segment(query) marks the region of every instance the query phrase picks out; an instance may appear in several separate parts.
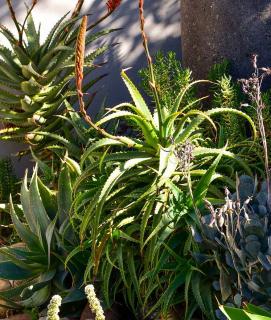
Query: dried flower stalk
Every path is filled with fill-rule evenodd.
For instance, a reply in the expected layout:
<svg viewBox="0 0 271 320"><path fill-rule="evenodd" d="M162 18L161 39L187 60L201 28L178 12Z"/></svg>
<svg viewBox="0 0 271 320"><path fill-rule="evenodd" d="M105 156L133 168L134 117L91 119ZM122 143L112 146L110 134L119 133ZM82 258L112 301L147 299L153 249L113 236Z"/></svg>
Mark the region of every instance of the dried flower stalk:
<svg viewBox="0 0 271 320"><path fill-rule="evenodd" d="M79 99L83 98L82 88L83 76L84 61L85 49L85 40L87 24L87 16L84 16L82 19L76 45L76 85ZM80 107L81 105L83 103L80 103Z"/></svg>
<svg viewBox="0 0 271 320"><path fill-rule="evenodd" d="M162 125L162 110L160 105L160 101L156 84L154 72L153 67L152 57L151 57L148 46L148 40L147 36L145 32L145 28L144 7L144 0L139 0L139 6L140 26L141 32L143 45L147 59L150 75L151 83L150 81L150 86L153 92L158 112L159 123L159 127L163 126Z"/></svg>
<svg viewBox="0 0 271 320"><path fill-rule="evenodd" d="M263 81L266 76L271 75L271 68L259 68L257 64L257 59L258 57L255 53L252 57L252 61L254 72L249 79L241 79L240 81L242 85L244 93L248 96L252 103L256 104L256 109L259 128L262 142L263 146L265 167L266 179L267 184L268 202L269 209L271 209L271 197L270 182L269 159L267 141L263 115L262 111L266 107L262 98L261 89L262 91L262 85Z"/></svg>
<svg viewBox="0 0 271 320"><path fill-rule="evenodd" d="M28 9L27 13L22 25L21 32L19 38L19 45L22 46L23 40L23 34L25 29L25 25L27 21L27 20L31 13L38 1L39 0L33 0L30 9Z"/></svg>
<svg viewBox="0 0 271 320"><path fill-rule="evenodd" d="M111 15L117 8L121 3L121 0L111 0L106 3L108 9L106 15L105 13L102 17L92 24L89 25L86 29L86 31L88 31L94 28ZM76 8L79 8L81 4L80 2L84 2L81 0L81 1L79 0L77 5L75 9L75 13L76 12ZM76 38L72 38L66 43L68 44L72 42ZM83 6L83 3L82 4Z"/></svg>
<svg viewBox="0 0 271 320"><path fill-rule="evenodd" d="M84 3L84 0L78 0L78 1L75 7L71 16L71 18L74 18L78 16Z"/></svg>
<svg viewBox="0 0 271 320"><path fill-rule="evenodd" d="M16 15L12 5L11 0L6 0L7 2L11 17L13 21L18 32L19 38L21 37L21 32L22 32L20 28L20 25L16 17ZM20 41L19 44L21 47Z"/></svg>
<svg viewBox="0 0 271 320"><path fill-rule="evenodd" d="M83 96L82 87L84 75L84 67L85 45L85 40L87 28L87 16L83 16L78 35L76 45L76 53L75 57L76 57L75 69L76 81L76 85L79 103L80 108L80 112L87 123L97 131L106 137L116 140L121 141L121 137L114 136L110 134L103 129L99 127L93 122L91 118L87 113L85 107Z"/></svg>
<svg viewBox="0 0 271 320"><path fill-rule="evenodd" d="M33 0L30 9L28 9L26 16L21 27L20 28L20 24L17 19L16 16L15 12L12 5L11 0L6 0L9 8L10 13L15 25L18 32L19 37L18 44L21 48L23 44L23 34L25 29L25 25L29 16L34 8L38 1L39 0Z"/></svg>
<svg viewBox="0 0 271 320"><path fill-rule="evenodd" d="M87 25L87 16L83 16L78 35L76 45L76 62L75 66L76 84L77 91L80 108L80 111L84 118L86 122L90 124L91 126L95 128L96 127L89 115L87 113L85 109L84 101L83 96L82 87L84 75L84 68L85 46L85 41Z"/></svg>

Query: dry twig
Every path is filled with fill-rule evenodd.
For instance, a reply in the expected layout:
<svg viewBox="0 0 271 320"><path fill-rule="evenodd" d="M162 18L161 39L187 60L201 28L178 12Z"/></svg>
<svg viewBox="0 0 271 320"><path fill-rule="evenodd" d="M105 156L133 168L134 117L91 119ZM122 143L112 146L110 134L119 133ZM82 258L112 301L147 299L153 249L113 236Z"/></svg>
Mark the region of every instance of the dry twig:
<svg viewBox="0 0 271 320"><path fill-rule="evenodd" d="M240 81L242 85L244 93L250 98L251 102L255 104L256 108L258 124L262 142L263 146L265 167L266 179L267 184L268 204L270 210L271 208L271 201L270 178L269 163L268 148L266 134L263 115L263 109L266 107L262 98L262 85L263 81L266 76L271 75L271 68L259 68L257 64L257 56L256 54L252 56L252 63L254 68L254 72L249 79L241 79Z"/></svg>
<svg viewBox="0 0 271 320"><path fill-rule="evenodd" d="M75 7L71 16L72 19L77 17L79 14L84 3L84 0L78 0L78 1Z"/></svg>
<svg viewBox="0 0 271 320"><path fill-rule="evenodd" d="M12 19L18 32L19 38L21 37L21 32L22 32L20 28L20 25L16 17L16 15L12 5L11 0L6 0L8 5L8 6L11 16Z"/></svg>

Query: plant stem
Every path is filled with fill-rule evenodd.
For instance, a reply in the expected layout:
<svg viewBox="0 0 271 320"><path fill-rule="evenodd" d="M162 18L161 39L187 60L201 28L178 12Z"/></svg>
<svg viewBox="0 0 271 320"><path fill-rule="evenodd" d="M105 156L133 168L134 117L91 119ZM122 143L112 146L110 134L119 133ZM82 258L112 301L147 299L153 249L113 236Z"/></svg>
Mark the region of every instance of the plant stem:
<svg viewBox="0 0 271 320"><path fill-rule="evenodd" d="M105 137L119 141L123 141L121 137L115 136L110 134L103 129L98 126L93 122L91 117L87 113L86 111L83 97L82 86L84 76L83 72L84 66L85 44L85 40L87 29L87 16L83 16L76 44L76 67L75 71L76 75L76 85L79 103L80 108L80 112L87 123L98 132ZM130 145L130 147L135 147L136 143L134 145Z"/></svg>
<svg viewBox="0 0 271 320"><path fill-rule="evenodd" d="M86 31L88 31L94 28L103 21L111 15L113 11L109 12L108 12L94 23L92 24L87 27Z"/></svg>
<svg viewBox="0 0 271 320"><path fill-rule="evenodd" d="M20 34L19 35L19 46L22 46L23 42L23 35L25 27L25 25L27 21L27 20L31 13L38 1L37 0L32 2L32 6L30 8L27 12L26 16L23 22Z"/></svg>
<svg viewBox="0 0 271 320"><path fill-rule="evenodd" d="M266 175L267 188L268 204L268 208L271 209L271 202L270 181L269 163L268 152L268 147L267 143L265 127L264 122L262 110L266 107L262 99L261 90L263 80L265 76L265 73L259 75L259 69L257 65L257 55L256 55L254 56L253 57L253 65L255 69L255 74L258 80L257 82L256 89L256 95L255 99L256 101L257 113L258 123L262 141L264 154L264 158Z"/></svg>
<svg viewBox="0 0 271 320"><path fill-rule="evenodd" d="M163 137L162 129L163 121L163 117L162 110L158 93L156 83L153 66L152 58L149 51L148 45L148 41L147 36L145 32L145 28L144 7L144 0L139 0L139 6L140 26L141 32L143 45L147 59L150 74L151 80L150 85L153 92L156 105L158 113L159 127L159 131L162 135Z"/></svg>
<svg viewBox="0 0 271 320"><path fill-rule="evenodd" d="M269 162L268 151L268 147L267 143L266 134L263 117L262 111L264 107L265 107L261 98L261 94L260 91L261 89L259 85L258 89L257 100L257 115L259 127L260 132L263 146L264 156L265 167L266 175L267 188L268 202L268 206L270 210L271 208L271 200L270 181Z"/></svg>
<svg viewBox="0 0 271 320"><path fill-rule="evenodd" d="M109 12L107 13L94 23L89 26L86 28L86 32L94 28L100 23L106 19L106 18L110 16L112 12ZM76 38L76 36L72 38L66 43L67 45L74 41Z"/></svg>
<svg viewBox="0 0 271 320"><path fill-rule="evenodd" d="M78 0L78 1L75 7L71 16L72 19L78 16L84 3L84 0Z"/></svg>
<svg viewBox="0 0 271 320"><path fill-rule="evenodd" d="M244 93L247 94L251 101L255 104L256 108L257 118L260 134L261 141L263 146L264 158L264 162L266 178L267 188L267 202L269 210L271 211L271 197L270 182L269 159L268 145L267 142L265 126L264 122L263 111L266 106L263 100L261 91L262 89L262 84L265 77L271 74L271 68L259 68L257 64L258 56L257 54L252 54L252 61L254 72L249 79L241 79L240 81L242 85Z"/></svg>
<svg viewBox="0 0 271 320"><path fill-rule="evenodd" d="M22 35L22 30L20 29L20 25L16 17L16 15L12 5L11 0L6 0L8 5L11 16L12 19L18 32L19 38L19 39L22 37L21 33ZM19 46L21 46L20 41L19 42Z"/></svg>

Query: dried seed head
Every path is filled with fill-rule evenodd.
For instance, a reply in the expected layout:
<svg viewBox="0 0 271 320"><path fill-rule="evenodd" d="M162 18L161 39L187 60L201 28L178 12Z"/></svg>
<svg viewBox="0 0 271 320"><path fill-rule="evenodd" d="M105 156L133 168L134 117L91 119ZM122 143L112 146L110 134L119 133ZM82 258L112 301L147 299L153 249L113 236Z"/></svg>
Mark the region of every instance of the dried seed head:
<svg viewBox="0 0 271 320"><path fill-rule="evenodd" d="M271 75L271 68L267 68L263 67L264 68L259 68L259 70L260 70L266 74L267 75Z"/></svg>
<svg viewBox="0 0 271 320"><path fill-rule="evenodd" d="M177 157L179 162L179 166L184 172L188 170L191 163L193 159L193 153L194 147L191 142L187 141L186 142L182 144L176 148L176 157Z"/></svg>

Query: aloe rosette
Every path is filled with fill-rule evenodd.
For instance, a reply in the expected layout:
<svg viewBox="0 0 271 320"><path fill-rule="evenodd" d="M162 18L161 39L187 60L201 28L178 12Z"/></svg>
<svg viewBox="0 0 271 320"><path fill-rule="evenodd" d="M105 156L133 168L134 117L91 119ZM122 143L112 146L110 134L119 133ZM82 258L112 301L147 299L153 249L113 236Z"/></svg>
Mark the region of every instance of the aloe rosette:
<svg viewBox="0 0 271 320"><path fill-rule="evenodd" d="M219 148L209 147L201 125L206 121L216 128L212 118L224 112L234 114L248 120L256 136L255 126L250 117L238 110L229 108L218 108L207 111L193 110L193 101L190 106L181 104L186 94L194 83L189 84L176 98L175 103L168 109L158 104L152 113L135 86L126 74L122 71L122 78L132 97L134 103L123 103L113 108L100 120L95 125L101 128L109 122L116 119L133 123L134 137L108 135L90 144L82 156L81 165L84 169L75 186L76 198L74 205L74 220L78 222L78 230L82 242L91 238L92 253L85 274L85 281L98 275L103 279L105 299L110 306L110 278L115 279L114 273L119 271L127 294L128 303L136 310L136 305L146 305L154 292L154 278L150 272L162 263L160 259L163 254L172 257L162 243L174 237L174 232L183 217L195 205L200 205L205 197L214 197L218 191L209 187L218 179L233 185L233 180L223 174L223 161L231 161L241 171L251 174L249 166L240 157L229 150L227 146ZM152 313L160 304L166 303L165 294L155 305L149 308L146 314ZM175 268L172 272L172 282L176 281L177 274ZM137 259L144 254L144 263L140 266ZM172 299L175 291L166 291ZM193 199L186 196L193 190ZM134 290L135 295L131 295Z"/></svg>
<svg viewBox="0 0 271 320"><path fill-rule="evenodd" d="M189 220L195 219L196 207L202 205L204 197L218 199L220 194L214 183L219 179L228 184L235 183L223 171L223 164L235 165L235 169L251 174L250 167L239 156L232 152L227 143L219 147L214 147L215 143L207 136L203 122L207 122L216 130L215 117L227 113L241 117L250 123L254 136L256 136L255 125L249 116L238 110L231 108L215 108L205 111L194 108L203 99L196 99L190 102L186 96L199 81L191 82L181 90L169 105L163 103L157 90L151 59L148 50L146 36L142 29L144 45L149 63L150 85L153 90L154 108L149 107L124 70L121 75L133 102L122 103L112 108L97 122L93 121L84 108L83 90L81 84L83 77L82 62L84 58L84 38L86 27L86 17L81 24L77 45L78 62L76 66L77 78L77 89L81 112L87 123L103 137L89 144L81 159L82 174L77 180L74 187L75 200L73 204L73 223L76 227L82 243L90 246L91 252L84 276L85 283L94 279L101 280L104 300L109 307L117 295L121 294L138 319L150 316L156 311L164 315L168 315L176 299L187 300L189 283L185 275L191 278L191 265L189 259L182 259L181 252L188 252L193 243L187 232ZM116 120L124 122L131 126L133 135L129 136L114 134L106 130L108 123ZM143 1L140 1L141 28L144 29ZM178 288L185 286L185 297L178 298ZM78 249L74 249L67 258L67 263ZM181 244L177 235L183 240Z"/></svg>
<svg viewBox="0 0 271 320"><path fill-rule="evenodd" d="M46 155L45 149L52 144L62 143L72 127L60 117L69 115L70 110L66 108L67 102L73 105L76 101L76 94L74 82L75 54L74 48L78 29L77 24L78 18L67 18L68 13L60 19L52 29L44 43L40 44L40 28L36 29L31 13L29 14L25 29L23 29L23 39L22 43L5 27L0 25L0 31L9 42L10 48L0 45L0 120L6 127L0 131L0 140L19 140L29 143L37 153ZM109 49L107 44L90 51L85 61L86 74L92 73L98 66L94 64L94 59ZM108 34L113 30L95 32L89 30L86 39L86 45L89 46L97 39ZM84 85L85 92L104 76L94 77Z"/></svg>

